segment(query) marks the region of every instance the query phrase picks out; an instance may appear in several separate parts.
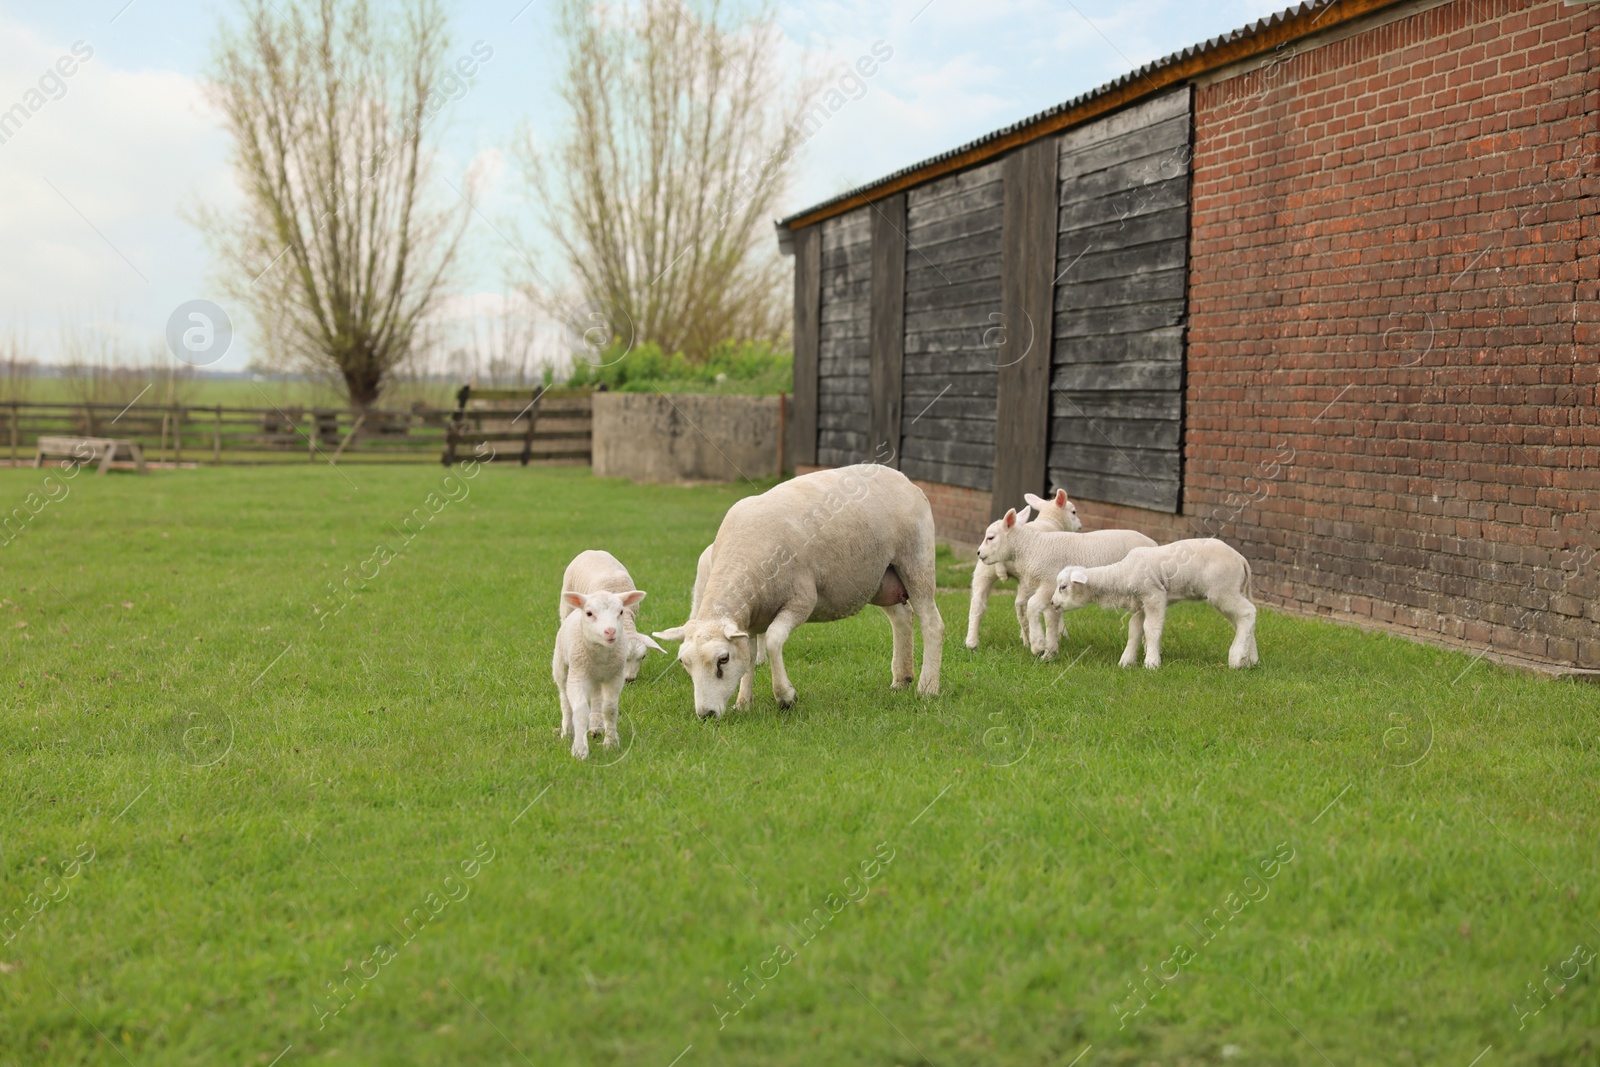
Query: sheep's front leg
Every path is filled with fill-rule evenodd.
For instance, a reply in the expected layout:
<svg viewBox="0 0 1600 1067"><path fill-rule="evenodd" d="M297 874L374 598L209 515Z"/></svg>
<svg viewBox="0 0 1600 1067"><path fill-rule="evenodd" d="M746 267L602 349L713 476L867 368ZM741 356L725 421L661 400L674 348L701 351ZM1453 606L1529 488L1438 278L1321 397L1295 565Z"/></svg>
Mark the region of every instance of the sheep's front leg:
<svg viewBox="0 0 1600 1067"><path fill-rule="evenodd" d="M891 667L891 688L897 690L910 685L913 680L914 661L913 640L913 613L909 605L901 603L882 607L891 624L893 636L893 645ZM977 646L969 642L969 647Z"/></svg>
<svg viewBox="0 0 1600 1067"><path fill-rule="evenodd" d="M1051 608L1050 599L1053 593L1049 583L1041 582L1030 598L1027 605L1029 640L1029 646L1034 655L1044 655L1048 649L1044 623L1044 619Z"/></svg>
<svg viewBox="0 0 1600 1067"><path fill-rule="evenodd" d="M789 635L805 616L797 619L786 609L777 616L766 632L766 645L774 695L780 707L785 709L792 708L796 699L796 692L788 678L783 658L783 647Z"/></svg>
<svg viewBox="0 0 1600 1067"><path fill-rule="evenodd" d="M751 668L742 676L739 685L735 706L738 710L748 710L753 704L753 692L755 668L755 664L763 661L763 657L759 654L765 647L765 635L747 639L754 642L758 654L754 658Z"/></svg>
<svg viewBox="0 0 1600 1067"><path fill-rule="evenodd" d="M1159 668L1161 661L1161 642L1166 604L1164 599L1156 598L1143 602L1145 654L1144 665L1147 669Z"/></svg>
<svg viewBox="0 0 1600 1067"><path fill-rule="evenodd" d="M606 747L616 747L619 743L618 724L619 702L622 682L602 685L600 693L601 704L600 715L604 738L602 743Z"/></svg>
<svg viewBox="0 0 1600 1067"><path fill-rule="evenodd" d="M575 679L568 682L567 698L570 703L572 719L572 754L576 759L585 760L590 752L588 743L591 705L591 696L587 681Z"/></svg>
<svg viewBox="0 0 1600 1067"><path fill-rule="evenodd" d="M981 623L992 590L998 579L995 568L979 560L975 565L972 577L968 627L965 643L969 649L978 649Z"/></svg>
<svg viewBox="0 0 1600 1067"><path fill-rule="evenodd" d="M1128 641L1124 651L1119 661L1119 665L1125 668L1133 666L1137 661L1143 630L1144 615L1142 610L1136 609L1129 615L1128 630Z"/></svg>

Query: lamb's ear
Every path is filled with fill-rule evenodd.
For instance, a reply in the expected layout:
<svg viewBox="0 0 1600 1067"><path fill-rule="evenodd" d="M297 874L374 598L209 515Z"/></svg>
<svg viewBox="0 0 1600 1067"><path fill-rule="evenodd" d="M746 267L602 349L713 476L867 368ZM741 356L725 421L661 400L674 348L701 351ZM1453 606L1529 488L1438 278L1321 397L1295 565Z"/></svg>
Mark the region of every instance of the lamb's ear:
<svg viewBox="0 0 1600 1067"><path fill-rule="evenodd" d="M1033 494L1027 493L1025 496L1025 500L1029 506L1041 509L1047 504L1047 501Z"/></svg>
<svg viewBox="0 0 1600 1067"><path fill-rule="evenodd" d="M685 627L679 626L665 630L653 632L652 636L660 640L673 641L683 641L685 634Z"/></svg>
<svg viewBox="0 0 1600 1067"><path fill-rule="evenodd" d="M586 607L587 598L585 594L569 591L563 591L562 596L563 602L572 607L582 609Z"/></svg>
<svg viewBox="0 0 1600 1067"><path fill-rule="evenodd" d="M729 641L746 638L749 636L745 631L740 630L736 624L730 620L725 623L724 630L724 636Z"/></svg>
<svg viewBox="0 0 1600 1067"><path fill-rule="evenodd" d="M1066 489L1058 488L1055 495L1055 506L1059 508L1064 508L1068 502L1068 497Z"/></svg>
<svg viewBox="0 0 1600 1067"><path fill-rule="evenodd" d="M1082 567L1072 567L1068 579L1070 583L1079 584L1086 584L1088 575L1086 569Z"/></svg>
<svg viewBox="0 0 1600 1067"><path fill-rule="evenodd" d="M1018 525L1025 524L1030 521L1034 513L1032 507L1026 507L1017 514L1017 521Z"/></svg>
<svg viewBox="0 0 1600 1067"><path fill-rule="evenodd" d="M634 636L638 646L664 653L668 651L645 634L640 633Z"/></svg>
<svg viewBox="0 0 1600 1067"><path fill-rule="evenodd" d="M629 608L637 606L647 594L643 591L633 590L622 595L621 599L624 608Z"/></svg>
<svg viewBox="0 0 1600 1067"><path fill-rule="evenodd" d="M1005 527L1010 528L1016 524L1018 515L1014 508L1007 511L1003 519Z"/></svg>

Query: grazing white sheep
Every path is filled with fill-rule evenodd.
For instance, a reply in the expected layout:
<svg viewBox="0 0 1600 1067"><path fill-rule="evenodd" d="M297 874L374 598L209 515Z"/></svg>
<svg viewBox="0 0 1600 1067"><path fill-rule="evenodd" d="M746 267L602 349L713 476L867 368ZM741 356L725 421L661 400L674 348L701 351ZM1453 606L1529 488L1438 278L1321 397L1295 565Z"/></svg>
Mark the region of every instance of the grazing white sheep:
<svg viewBox="0 0 1600 1067"><path fill-rule="evenodd" d="M703 551L698 560L696 577L692 592L690 617L693 617L698 608L705 584L709 577L715 552L715 541ZM755 647L755 665L766 663L766 650L765 635L754 637ZM738 507L741 501L732 506Z"/></svg>
<svg viewBox="0 0 1600 1067"><path fill-rule="evenodd" d="M617 721L619 696L625 682L626 662L625 614L642 600L646 593L632 589L620 594L603 590L587 594L571 591L562 592L563 604L573 609L560 624L551 665L562 712L561 737L572 737L572 755L579 760L588 758L591 714L597 714L607 748L618 744Z"/></svg>
<svg viewBox="0 0 1600 1067"><path fill-rule="evenodd" d="M1006 564L988 564L979 559L974 566L969 607L969 621L965 644L968 649L978 649L982 619L994 584L1009 577ZM1058 488L1052 497L1047 499L1025 493L1025 501L1035 510L1030 524L1046 530L1076 532L1082 529L1075 504L1070 501L1065 490ZM1014 604L1022 642L1028 643L1026 606L1030 593L1020 582Z"/></svg>
<svg viewBox="0 0 1600 1067"><path fill-rule="evenodd" d="M1229 667L1242 668L1259 663L1254 633L1257 611L1251 600L1251 568L1244 556L1219 539L1185 539L1161 547L1135 549L1117 563L1095 567L1069 566L1060 572L1052 602L1063 611L1090 604L1130 611L1128 642L1119 664L1130 668L1137 659L1141 637L1145 644L1144 666L1151 669L1161 666L1160 644L1167 605L1176 600L1206 600L1235 625L1235 636L1229 651Z"/></svg>
<svg viewBox="0 0 1600 1067"><path fill-rule="evenodd" d="M561 584L564 591L587 593L606 591L623 594L636 588L635 583L624 566L610 553L598 550L588 550L580 553L568 564ZM624 614L626 673L626 681L635 681L642 663L651 650L667 652L648 636L637 632L635 607L629 607ZM564 621L575 608L562 597L559 608L559 618Z"/></svg>
<svg viewBox="0 0 1600 1067"><path fill-rule="evenodd" d="M1135 548L1156 545L1154 539L1133 530L1106 530L1084 533L1041 530L1027 521L1031 511L1026 507L1020 515L1014 509L989 526L978 553L981 561L1006 564L1019 575L1019 596L1027 592L1027 642L1032 652L1050 660L1057 654L1061 633L1061 613L1052 603L1057 576L1065 566L1093 567L1118 561Z"/></svg>
<svg viewBox="0 0 1600 1067"><path fill-rule="evenodd" d="M683 641L678 657L693 679L696 711L700 717L721 716L737 688L739 707L748 707L753 693L753 635L765 634L775 698L782 707L791 707L797 697L784 669L783 646L792 631L806 621L832 621L852 616L870 603L884 608L893 630L892 684L895 689L911 683L914 664L912 614L919 620L925 641L919 693L937 695L944 629L935 602L934 524L931 509L923 493L901 473L877 464L862 464L803 475L731 507L718 530L707 574L693 614L683 626L655 633L657 639Z"/></svg>

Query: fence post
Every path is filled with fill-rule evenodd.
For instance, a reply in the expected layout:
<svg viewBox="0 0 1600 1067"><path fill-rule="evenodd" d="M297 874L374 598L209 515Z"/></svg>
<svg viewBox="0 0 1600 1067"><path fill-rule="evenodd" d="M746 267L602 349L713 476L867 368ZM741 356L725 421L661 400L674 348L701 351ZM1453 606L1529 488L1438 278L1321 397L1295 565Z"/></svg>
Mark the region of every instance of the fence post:
<svg viewBox="0 0 1600 1067"><path fill-rule="evenodd" d="M219 403L215 409L213 444L213 466L220 466L222 407Z"/></svg>
<svg viewBox="0 0 1600 1067"><path fill-rule="evenodd" d="M16 468L18 461L18 449L19 433L18 422L20 415L20 405L14 400L11 405L10 430L10 452L12 468Z"/></svg>
<svg viewBox="0 0 1600 1067"><path fill-rule="evenodd" d="M170 413L169 411L163 410L162 415L160 434L159 457L159 462L164 466L166 462L166 458Z"/></svg>
<svg viewBox="0 0 1600 1067"><path fill-rule="evenodd" d="M184 410L180 408L175 408L173 422L174 454L174 463L175 467L181 464L181 427L184 416Z"/></svg>

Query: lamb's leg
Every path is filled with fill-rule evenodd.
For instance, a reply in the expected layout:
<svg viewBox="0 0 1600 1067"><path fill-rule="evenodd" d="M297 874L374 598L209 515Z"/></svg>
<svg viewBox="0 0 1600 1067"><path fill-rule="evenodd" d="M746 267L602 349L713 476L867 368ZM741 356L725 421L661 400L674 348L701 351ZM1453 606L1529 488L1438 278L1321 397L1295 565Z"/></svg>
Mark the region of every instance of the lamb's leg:
<svg viewBox="0 0 1600 1067"><path fill-rule="evenodd" d="M936 575L933 530L929 528L923 545L903 559L896 559L893 564L906 590L911 610L916 614L922 633L923 656L918 691L920 695L935 696L939 693L945 628L936 601Z"/></svg>
<svg viewBox="0 0 1600 1067"><path fill-rule="evenodd" d="M576 759L585 760L589 753L590 696L589 687L584 680L571 679L569 683L567 695L572 711L572 754Z"/></svg>
<svg viewBox="0 0 1600 1067"><path fill-rule="evenodd" d="M795 705L796 691L789 681L783 660L783 646L789 635L810 613L809 608L797 617L789 608L784 608L766 630L766 642L774 695L780 707L786 709Z"/></svg>
<svg viewBox="0 0 1600 1067"><path fill-rule="evenodd" d="M968 626L965 642L967 648L974 649L979 647L981 623L992 590L998 579L995 568L979 560L976 564L972 576Z"/></svg>
<svg viewBox="0 0 1600 1067"><path fill-rule="evenodd" d="M1025 646L1029 645L1029 640L1027 616L1027 606L1029 598L1029 590L1019 577L1018 582L1018 587L1014 602L1016 618L1019 628L1020 639Z"/></svg>
<svg viewBox="0 0 1600 1067"><path fill-rule="evenodd" d="M1053 660L1057 655L1063 632L1062 624L1063 614L1060 609L1056 608L1052 600L1046 602L1043 613L1045 625L1045 660Z"/></svg>
<svg viewBox="0 0 1600 1067"><path fill-rule="evenodd" d="M1161 642L1165 611L1167 606L1165 598L1157 597L1148 600L1143 603L1145 653L1144 666L1148 669L1160 668L1161 660Z"/></svg>
<svg viewBox="0 0 1600 1067"><path fill-rule="evenodd" d="M601 717L604 737L603 742L604 747L615 747L619 744L618 719L621 684L611 684L601 687Z"/></svg>
<svg viewBox="0 0 1600 1067"><path fill-rule="evenodd" d="M912 610L905 604L896 604L882 607L889 620L893 634L893 648L891 665L892 689L900 689L910 685L913 679L914 663Z"/></svg>
<svg viewBox="0 0 1600 1067"><path fill-rule="evenodd" d="M1049 582L1041 582L1029 599L1027 606L1030 650L1036 655L1044 655L1049 651L1044 623L1047 613L1053 608L1050 602L1053 592Z"/></svg>
<svg viewBox="0 0 1600 1067"><path fill-rule="evenodd" d="M573 715L572 706L567 694L567 685L568 669L566 663L558 661L553 670L553 677L558 690L559 703L562 716L562 722L557 735L564 738L572 736L572 723Z"/></svg>
<svg viewBox="0 0 1600 1067"><path fill-rule="evenodd" d="M1257 612L1255 606L1246 598L1241 595L1236 599L1229 599L1216 604L1218 608L1235 626L1235 636L1229 650L1229 666L1234 669L1254 666L1258 661L1255 644L1254 631Z"/></svg>
<svg viewBox="0 0 1600 1067"><path fill-rule="evenodd" d="M1125 668L1133 666L1137 660L1141 641L1143 634L1143 624L1144 618L1143 611L1135 609L1129 616L1128 631L1128 641L1124 651L1119 661L1119 665Z"/></svg>

